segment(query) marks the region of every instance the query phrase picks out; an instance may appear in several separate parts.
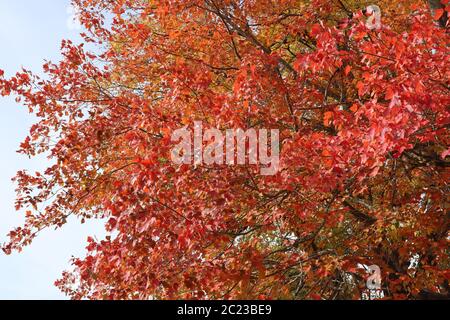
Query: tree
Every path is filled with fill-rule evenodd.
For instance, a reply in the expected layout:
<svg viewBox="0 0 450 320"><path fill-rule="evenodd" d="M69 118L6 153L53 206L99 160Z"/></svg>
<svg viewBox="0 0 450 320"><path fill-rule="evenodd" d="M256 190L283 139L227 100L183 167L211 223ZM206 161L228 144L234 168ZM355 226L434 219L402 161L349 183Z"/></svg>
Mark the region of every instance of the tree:
<svg viewBox="0 0 450 320"><path fill-rule="evenodd" d="M17 210L26 210L26 224L12 231L3 249L7 254L29 245L42 229L63 226L70 215L85 219L106 218L109 236L100 241L88 238L87 257L73 260L73 270L65 273L55 284L73 299L222 298L359 299L366 275L360 265L379 265L386 296L397 300L449 295L449 268L448 245L449 217L449 66L447 21L448 1L442 1L438 9L423 1L364 1L170 0L76 0L86 32L83 41L97 48L96 54L67 40L62 42L63 61L43 65L49 79L41 79L26 69L7 80L0 74L0 94L15 94L39 118L19 151L29 156L47 152L53 164L44 172L33 174L21 170L17 175ZM278 128L281 134L281 171L273 176L261 176L258 165L230 166L178 166L170 162L171 132L197 120L215 128ZM365 6L376 3L383 11L381 28L372 30L366 26Z"/></svg>

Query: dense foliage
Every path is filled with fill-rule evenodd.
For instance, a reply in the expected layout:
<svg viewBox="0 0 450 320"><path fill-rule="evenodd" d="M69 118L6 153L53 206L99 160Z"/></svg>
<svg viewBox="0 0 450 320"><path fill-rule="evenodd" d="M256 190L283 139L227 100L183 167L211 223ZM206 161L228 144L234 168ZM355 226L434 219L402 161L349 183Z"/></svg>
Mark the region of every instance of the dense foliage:
<svg viewBox="0 0 450 320"><path fill-rule="evenodd" d="M448 295L450 274L448 250L449 214L449 35L447 25L449 1L247 0L75 0L81 11L85 45L62 41L63 61L44 64L45 80L24 69L8 80L0 70L0 94L15 94L39 119L19 150L30 157L47 152L52 164L46 171L34 174L25 171L17 172L17 209L26 211L26 224L10 233L10 241L2 247L7 254L26 246L45 228L63 226L70 215L84 219L105 218L109 236L100 241L88 238L87 257L73 260L73 271L65 273L56 284L72 298L113 299L183 298L358 299L366 286L364 265L378 265L382 272L382 288L387 298L410 299ZM281 131L281 172L272 176L261 176L258 165L232 166L175 166L170 160L171 132L197 120L216 128L275 128ZM368 28L365 8L374 3L382 9L381 28Z"/></svg>

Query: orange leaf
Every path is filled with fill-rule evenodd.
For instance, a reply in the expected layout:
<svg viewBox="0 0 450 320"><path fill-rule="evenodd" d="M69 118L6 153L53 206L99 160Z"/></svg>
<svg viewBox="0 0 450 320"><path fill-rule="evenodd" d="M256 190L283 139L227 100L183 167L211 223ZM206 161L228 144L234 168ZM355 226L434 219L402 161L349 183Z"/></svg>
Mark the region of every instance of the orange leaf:
<svg viewBox="0 0 450 320"><path fill-rule="evenodd" d="M325 111L324 118L323 122L325 126L329 126L331 122L331 120L333 117L333 112L326 112Z"/></svg>

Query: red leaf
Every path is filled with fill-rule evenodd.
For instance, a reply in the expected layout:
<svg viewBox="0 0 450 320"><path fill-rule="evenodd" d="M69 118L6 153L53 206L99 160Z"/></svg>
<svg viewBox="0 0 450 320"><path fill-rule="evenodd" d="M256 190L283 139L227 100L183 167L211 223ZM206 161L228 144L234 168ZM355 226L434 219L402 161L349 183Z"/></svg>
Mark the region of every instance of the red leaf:
<svg viewBox="0 0 450 320"><path fill-rule="evenodd" d="M359 96L363 96L365 92L365 86L363 82L359 81L356 86L358 90L358 94Z"/></svg>
<svg viewBox="0 0 450 320"><path fill-rule="evenodd" d="M347 65L344 71L345 75L348 76L350 72L352 69L353 68L349 65Z"/></svg>
<svg viewBox="0 0 450 320"><path fill-rule="evenodd" d="M310 297L314 300L322 300L322 297L320 295L316 294L312 293L314 294L310 294Z"/></svg>
<svg viewBox="0 0 450 320"><path fill-rule="evenodd" d="M444 12L444 9L440 8L442 9L436 9L434 13L434 20L439 20L442 16Z"/></svg>
<svg viewBox="0 0 450 320"><path fill-rule="evenodd" d="M392 88L390 87L388 87L386 91L385 98L387 100L392 100L392 98L393 98L395 94Z"/></svg>

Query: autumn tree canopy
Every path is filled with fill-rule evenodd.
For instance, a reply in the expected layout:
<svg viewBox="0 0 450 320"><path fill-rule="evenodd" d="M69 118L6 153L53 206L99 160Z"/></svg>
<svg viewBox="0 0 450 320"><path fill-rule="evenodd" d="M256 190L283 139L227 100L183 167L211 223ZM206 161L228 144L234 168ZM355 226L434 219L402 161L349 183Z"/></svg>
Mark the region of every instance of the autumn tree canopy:
<svg viewBox="0 0 450 320"><path fill-rule="evenodd" d="M378 265L382 273L382 287L388 299L414 299L449 295L449 140L450 72L448 20L450 1L250 0L74 0L81 11L84 43L77 45L67 40L62 42L62 61L44 63L45 80L26 69L7 79L0 70L0 95L15 95L38 119L19 151L28 156L48 154L50 166L43 172L17 172L17 209L26 212L26 224L10 232L10 241L2 246L7 254L29 245L42 229L63 226L71 215L82 220L104 218L109 235L103 240L88 239L86 258L74 259L72 268L55 283L71 298L112 299L223 299L358 299L365 287L365 265ZM170 160L171 132L185 126L191 127L195 120L221 130L232 128L280 129L280 170L276 175L261 176L259 165L176 165ZM381 28L368 28L366 6L376 4L382 11Z"/></svg>

